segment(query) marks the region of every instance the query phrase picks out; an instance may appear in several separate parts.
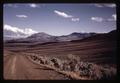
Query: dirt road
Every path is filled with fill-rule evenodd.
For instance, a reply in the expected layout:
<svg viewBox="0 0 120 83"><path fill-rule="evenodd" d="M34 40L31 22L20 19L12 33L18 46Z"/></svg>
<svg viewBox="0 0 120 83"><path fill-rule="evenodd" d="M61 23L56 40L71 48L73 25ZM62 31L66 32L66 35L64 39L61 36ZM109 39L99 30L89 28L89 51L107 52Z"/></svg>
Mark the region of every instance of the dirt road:
<svg viewBox="0 0 120 83"><path fill-rule="evenodd" d="M64 80L68 78L64 76L65 75L59 74L59 73L52 70L47 69L36 64L35 64L29 60L23 55L12 55L8 56L9 55L5 56L4 57L4 79L7 80L7 79L14 80Z"/></svg>

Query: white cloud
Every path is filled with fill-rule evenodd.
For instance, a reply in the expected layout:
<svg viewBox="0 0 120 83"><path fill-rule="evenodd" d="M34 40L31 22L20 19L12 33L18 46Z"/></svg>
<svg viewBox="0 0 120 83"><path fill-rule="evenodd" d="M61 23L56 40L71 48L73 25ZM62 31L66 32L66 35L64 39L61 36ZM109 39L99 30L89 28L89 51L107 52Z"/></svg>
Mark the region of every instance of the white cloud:
<svg viewBox="0 0 120 83"><path fill-rule="evenodd" d="M102 22L104 19L101 17L91 17L91 20L98 22Z"/></svg>
<svg viewBox="0 0 120 83"><path fill-rule="evenodd" d="M103 22L104 21L109 22L118 20L116 18L116 14L113 14L113 16L112 14L110 18L108 18L96 17L91 17L91 20L98 22Z"/></svg>
<svg viewBox="0 0 120 83"><path fill-rule="evenodd" d="M4 7L10 7L17 8L19 6L16 4L4 4Z"/></svg>
<svg viewBox="0 0 120 83"><path fill-rule="evenodd" d="M37 33L37 31L35 31L29 28L25 28L27 29L24 29L24 33L27 34L31 35L32 34Z"/></svg>
<svg viewBox="0 0 120 83"><path fill-rule="evenodd" d="M112 8L116 7L116 4L111 4L107 3L109 4L94 4L94 6L102 8L103 7L107 7Z"/></svg>
<svg viewBox="0 0 120 83"><path fill-rule="evenodd" d="M29 4L30 7L35 8L40 6L36 4Z"/></svg>
<svg viewBox="0 0 120 83"><path fill-rule="evenodd" d="M104 6L113 8L116 7L116 4L104 4Z"/></svg>
<svg viewBox="0 0 120 83"><path fill-rule="evenodd" d="M70 18L72 22L73 20L74 22L79 21L79 18L77 18L71 15L69 15L64 12L58 11L59 10L54 10L54 14L55 13L60 16L66 18Z"/></svg>
<svg viewBox="0 0 120 83"><path fill-rule="evenodd" d="M116 14L113 14L112 16L116 22Z"/></svg>
<svg viewBox="0 0 120 83"><path fill-rule="evenodd" d="M94 6L99 7L103 7L103 5L99 4L94 4Z"/></svg>
<svg viewBox="0 0 120 83"><path fill-rule="evenodd" d="M116 21L116 14L114 14L110 17L112 18L108 18L107 21Z"/></svg>
<svg viewBox="0 0 120 83"><path fill-rule="evenodd" d="M19 32L24 33L24 31L23 30L16 27L13 27L9 25L5 24L4 27L5 30L9 30L15 32Z"/></svg>
<svg viewBox="0 0 120 83"><path fill-rule="evenodd" d="M16 33L18 32L21 33L28 35L28 36L33 34L38 32L36 31L35 31L29 28L21 29L17 27L15 27L5 24L4 26L4 30L7 30L12 31Z"/></svg>
<svg viewBox="0 0 120 83"><path fill-rule="evenodd" d="M54 9L54 13L55 13L60 16L66 18L72 18L74 16L70 15L69 15L64 12L59 11L55 10Z"/></svg>
<svg viewBox="0 0 120 83"><path fill-rule="evenodd" d="M80 18L72 18L71 20L75 22L80 20L78 19Z"/></svg>
<svg viewBox="0 0 120 83"><path fill-rule="evenodd" d="M16 17L23 18L27 18L29 16L23 15L16 15Z"/></svg>

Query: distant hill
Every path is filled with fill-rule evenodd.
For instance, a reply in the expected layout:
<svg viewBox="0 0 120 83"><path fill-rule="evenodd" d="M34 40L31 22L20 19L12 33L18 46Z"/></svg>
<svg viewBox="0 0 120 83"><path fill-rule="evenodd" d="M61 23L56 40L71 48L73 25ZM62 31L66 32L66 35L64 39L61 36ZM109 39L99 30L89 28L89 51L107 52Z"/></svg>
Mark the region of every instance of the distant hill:
<svg viewBox="0 0 120 83"><path fill-rule="evenodd" d="M57 37L57 40L60 41L67 41L78 40L82 39L95 35L97 33L82 33L74 32L68 35L62 36Z"/></svg>
<svg viewBox="0 0 120 83"><path fill-rule="evenodd" d="M104 40L102 39L107 40L113 41L117 40L117 31L115 30L113 30L107 33L104 33L98 34L85 38L81 40L73 40L70 42L77 42L82 41L80 42L84 41L97 40Z"/></svg>

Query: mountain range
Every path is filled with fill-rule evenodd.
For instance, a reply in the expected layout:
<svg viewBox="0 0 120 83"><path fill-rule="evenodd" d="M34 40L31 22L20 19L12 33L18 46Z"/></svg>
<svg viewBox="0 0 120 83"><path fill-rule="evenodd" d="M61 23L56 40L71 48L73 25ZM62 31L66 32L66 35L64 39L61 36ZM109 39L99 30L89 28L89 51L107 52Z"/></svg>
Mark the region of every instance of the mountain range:
<svg viewBox="0 0 120 83"><path fill-rule="evenodd" d="M43 32L36 33L29 36L28 36L25 34L18 32L16 33L12 31L8 30L4 30L4 41L12 42L16 41L14 42L25 42L29 43L27 42L31 43L35 42L39 43L52 42L60 42L67 41L78 40L88 37L95 35L97 33L81 33L75 32L68 35L57 36L53 36Z"/></svg>
<svg viewBox="0 0 120 83"><path fill-rule="evenodd" d="M54 42L61 42L70 41L79 40L91 37L96 35L97 34L99 33L92 33L94 32L88 33L74 32L68 35L56 36L50 35L44 32L36 32L29 29L22 30L15 27L14 28L14 29L9 26L5 25L7 26L4 28L4 41L7 42L11 42L26 43L39 43ZM115 32L114 30L109 33L111 33Z"/></svg>

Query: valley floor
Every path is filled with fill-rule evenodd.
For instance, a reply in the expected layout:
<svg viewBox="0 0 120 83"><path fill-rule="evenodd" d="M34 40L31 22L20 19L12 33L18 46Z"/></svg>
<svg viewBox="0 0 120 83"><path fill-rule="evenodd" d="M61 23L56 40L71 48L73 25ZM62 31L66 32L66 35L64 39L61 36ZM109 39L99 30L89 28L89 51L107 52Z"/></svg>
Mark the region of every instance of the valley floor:
<svg viewBox="0 0 120 83"><path fill-rule="evenodd" d="M85 62L91 62L98 65L98 64L103 66L106 65L116 67L117 63L116 65L116 40L114 39L109 39L108 37L102 38L97 36L97 37L81 41L66 42L56 43L35 44L21 43L5 43L4 46L4 67L4 79L27 80L41 80L45 79L50 80L68 80L69 78L62 74L46 67L44 67L34 63L27 58L24 54L24 53L33 54L40 56L44 56L53 58L58 58L62 60L66 60L69 55L80 57L80 61L81 60Z"/></svg>

